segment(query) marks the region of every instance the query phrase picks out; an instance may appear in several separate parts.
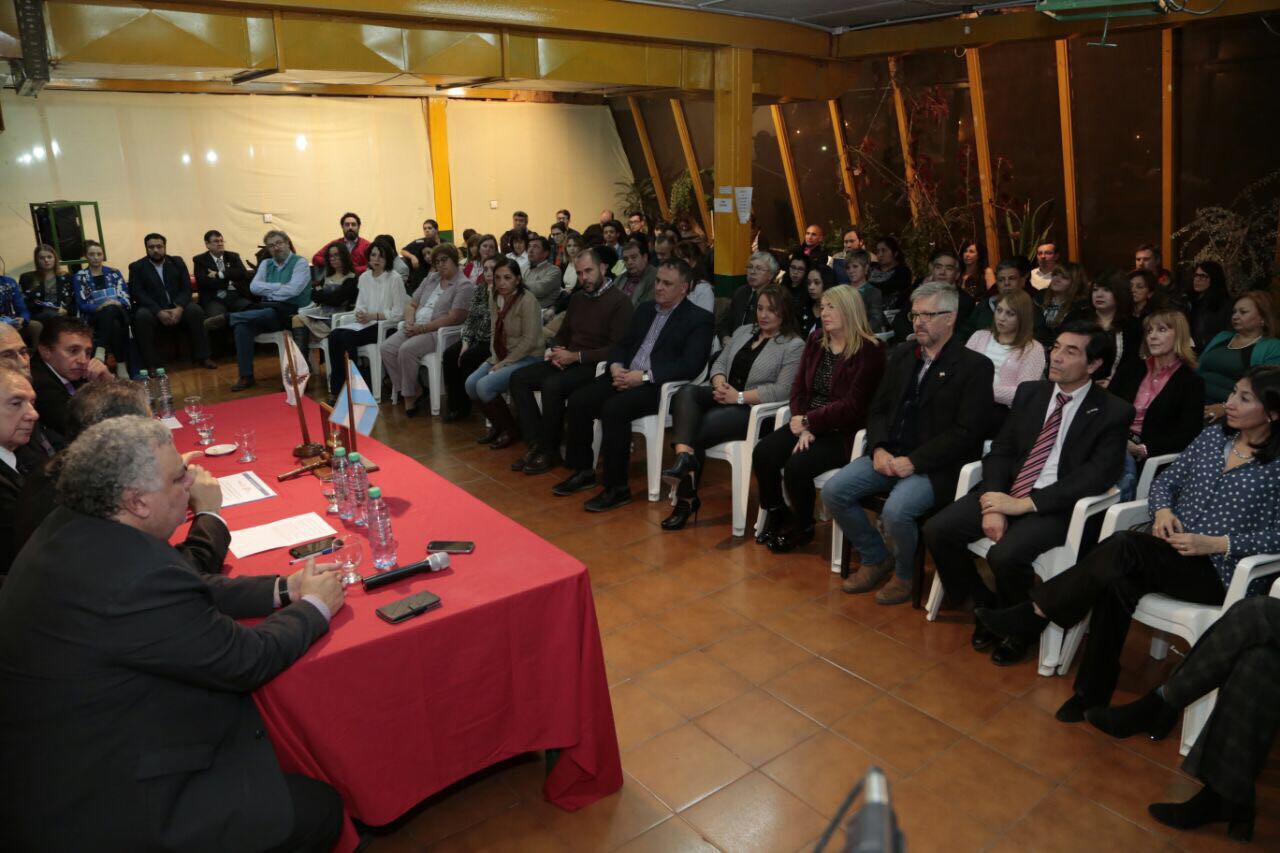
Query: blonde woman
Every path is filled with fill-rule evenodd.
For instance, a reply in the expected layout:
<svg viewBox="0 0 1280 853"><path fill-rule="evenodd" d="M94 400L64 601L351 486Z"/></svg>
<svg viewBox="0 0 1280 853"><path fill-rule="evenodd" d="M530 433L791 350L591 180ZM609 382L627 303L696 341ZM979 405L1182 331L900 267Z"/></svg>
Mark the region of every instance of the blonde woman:
<svg viewBox="0 0 1280 853"><path fill-rule="evenodd" d="M994 370L993 389L994 404L992 418L988 426L987 437L994 437L1006 419L1017 387L1023 382L1042 379L1046 365L1044 349L1034 338L1034 307L1031 297L1024 291L1009 291L999 298L993 313L993 321L990 328L974 332L966 344L967 348L983 355L992 362Z"/></svg>
<svg viewBox="0 0 1280 853"><path fill-rule="evenodd" d="M788 552L811 541L814 533L815 476L846 464L851 454L854 436L865 424L867 413L885 366L885 349L870 329L862 297L849 285L839 285L821 294L820 326L807 341L790 395L791 419L787 427L775 431L756 444L753 454L753 469L758 485L760 505L768 514L768 523L756 540L778 553ZM784 482L790 506L784 500Z"/></svg>

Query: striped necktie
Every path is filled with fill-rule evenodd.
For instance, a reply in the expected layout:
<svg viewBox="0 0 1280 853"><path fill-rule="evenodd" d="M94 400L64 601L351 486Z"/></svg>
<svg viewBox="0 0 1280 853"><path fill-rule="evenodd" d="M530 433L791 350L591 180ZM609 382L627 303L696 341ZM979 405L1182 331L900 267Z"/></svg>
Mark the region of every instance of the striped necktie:
<svg viewBox="0 0 1280 853"><path fill-rule="evenodd" d="M1061 426L1063 409L1071 399L1070 395L1059 392L1056 397L1057 405L1046 420L1010 491L1010 495L1015 498L1027 497L1031 492L1053 449Z"/></svg>

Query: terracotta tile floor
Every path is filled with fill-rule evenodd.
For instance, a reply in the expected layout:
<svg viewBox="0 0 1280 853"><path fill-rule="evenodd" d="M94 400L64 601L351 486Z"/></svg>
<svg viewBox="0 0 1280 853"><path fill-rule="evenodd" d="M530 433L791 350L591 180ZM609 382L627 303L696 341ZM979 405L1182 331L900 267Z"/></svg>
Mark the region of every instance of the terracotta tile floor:
<svg viewBox="0 0 1280 853"><path fill-rule="evenodd" d="M474 850L795 851L810 848L852 783L873 763L886 769L902 829L912 850L1084 851L1230 848L1222 826L1192 833L1171 831L1148 818L1145 805L1157 799L1185 799L1199 786L1179 772L1176 740L1114 742L1085 725L1063 726L1051 714L1070 692L1070 678L1040 678L1033 662L1000 670L968 648L969 618L957 615L930 625L908 606L878 607L869 596L844 596L829 569L827 528L804 553L776 557L751 541L730 538L728 466L709 463L698 526L671 534L658 528L669 507L644 501L642 448L638 442L631 470L635 504L598 516L581 510L581 498L554 498L548 490L559 476L528 477L508 471L517 449L493 452L475 443L480 418L448 426L432 416L409 419L385 404L374 436L411 456L583 560L592 575L626 780L621 792L576 813L563 813L541 799L542 756L514 759L438 794L393 825L373 830L372 851ZM1132 698L1159 681L1177 657L1160 664L1144 656L1149 634L1138 625L1130 634L1120 698ZM1260 783L1255 848L1280 850L1280 764L1274 758ZM229 398L235 367L228 362L219 371L181 370L173 374L176 396L202 392L211 401ZM275 356L261 349L258 394L279 390Z"/></svg>

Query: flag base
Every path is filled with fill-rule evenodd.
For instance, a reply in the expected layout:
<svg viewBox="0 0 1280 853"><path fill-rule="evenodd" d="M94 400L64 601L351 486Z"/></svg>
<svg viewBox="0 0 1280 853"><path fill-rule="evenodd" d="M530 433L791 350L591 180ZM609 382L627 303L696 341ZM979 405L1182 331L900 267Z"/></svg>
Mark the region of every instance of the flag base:
<svg viewBox="0 0 1280 853"><path fill-rule="evenodd" d="M317 457L322 455L325 449L322 445L314 442L305 442L295 447L292 452L295 457L300 459Z"/></svg>

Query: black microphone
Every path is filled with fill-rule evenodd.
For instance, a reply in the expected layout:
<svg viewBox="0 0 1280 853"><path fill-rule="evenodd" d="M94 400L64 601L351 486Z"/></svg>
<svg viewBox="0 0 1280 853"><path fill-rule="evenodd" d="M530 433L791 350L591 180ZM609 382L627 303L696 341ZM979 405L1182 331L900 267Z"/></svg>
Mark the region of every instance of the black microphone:
<svg viewBox="0 0 1280 853"><path fill-rule="evenodd" d="M361 578L365 592L371 591L410 576L425 572L430 573L440 572L449 567L451 559L447 553L432 553L424 560Z"/></svg>

